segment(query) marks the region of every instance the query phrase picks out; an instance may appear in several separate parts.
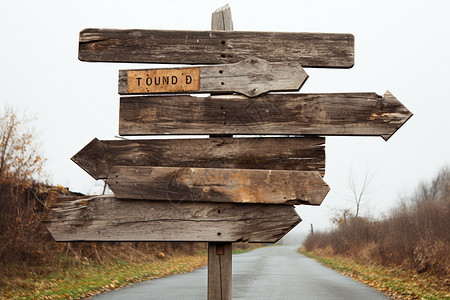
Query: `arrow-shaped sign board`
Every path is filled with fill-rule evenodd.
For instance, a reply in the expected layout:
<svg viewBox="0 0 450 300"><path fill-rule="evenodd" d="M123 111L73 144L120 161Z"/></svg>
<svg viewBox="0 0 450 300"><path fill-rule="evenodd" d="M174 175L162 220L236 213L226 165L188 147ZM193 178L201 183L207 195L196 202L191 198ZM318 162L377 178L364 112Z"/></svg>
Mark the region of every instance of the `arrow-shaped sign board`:
<svg viewBox="0 0 450 300"><path fill-rule="evenodd" d="M264 138L217 138L195 139L156 139L134 140L93 140L76 154L71 159L95 179L107 179L113 166L126 166L133 167L142 166L165 167L220 168L253 169L310 171L317 171L323 176L325 172L325 137L295 137L289 138L268 137Z"/></svg>
<svg viewBox="0 0 450 300"><path fill-rule="evenodd" d="M56 241L173 241L212 242L276 242L301 221L292 205L250 204L218 203L198 202L200 203L159 201L122 200L109 196L97 196L89 198L71 198L63 197L58 199L49 212L44 223Z"/></svg>
<svg viewBox="0 0 450 300"><path fill-rule="evenodd" d="M239 62L251 57L257 57L273 62L280 62L295 61L306 67L352 68L354 61L354 36L350 34L304 33L221 31L180 31L158 30L129 30L107 29L86 29L80 32L79 47L79 59L85 61L110 62L154 63L183 64L222 64Z"/></svg>
<svg viewBox="0 0 450 300"><path fill-rule="evenodd" d="M259 135L284 134L362 136L381 136L386 140L412 116L411 112L390 93L386 92L383 97L373 93L309 94L266 94L251 98L240 96L226 95L206 97L176 96L130 97L121 98L119 118L119 135L188 134L255 134Z"/></svg>
<svg viewBox="0 0 450 300"><path fill-rule="evenodd" d="M247 96L252 97L268 91L298 91L308 76L298 62L268 62L262 59L256 58L249 58L244 61L232 64L205 66L190 68L166 69L126 70L119 71L119 93L124 95L131 94L176 93L238 92Z"/></svg>
<svg viewBox="0 0 450 300"><path fill-rule="evenodd" d="M330 189L318 172L306 171L235 169L193 168L158 167L135 167L117 166L112 168L111 172L107 180L109 186L117 198L126 199L163 200L177 202L185 201L192 202L219 202L289 204L297 204L320 205Z"/></svg>

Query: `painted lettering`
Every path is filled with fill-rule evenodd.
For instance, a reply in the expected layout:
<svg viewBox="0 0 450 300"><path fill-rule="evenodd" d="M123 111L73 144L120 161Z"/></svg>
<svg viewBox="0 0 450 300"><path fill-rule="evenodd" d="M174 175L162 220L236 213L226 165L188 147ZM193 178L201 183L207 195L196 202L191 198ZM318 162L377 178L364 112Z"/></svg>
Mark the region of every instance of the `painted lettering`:
<svg viewBox="0 0 450 300"><path fill-rule="evenodd" d="M135 70L130 70L126 73L128 77L127 82L127 89L128 93L168 93L182 91L195 91L199 90L199 68L188 68L184 69L163 69Z"/></svg>

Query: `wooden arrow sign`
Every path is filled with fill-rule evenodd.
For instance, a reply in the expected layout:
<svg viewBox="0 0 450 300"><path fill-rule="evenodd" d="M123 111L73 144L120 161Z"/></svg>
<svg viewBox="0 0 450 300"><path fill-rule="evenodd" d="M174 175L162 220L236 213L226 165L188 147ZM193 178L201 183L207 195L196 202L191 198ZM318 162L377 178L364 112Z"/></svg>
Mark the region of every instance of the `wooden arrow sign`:
<svg viewBox="0 0 450 300"><path fill-rule="evenodd" d="M93 198L76 199L64 197L58 199L49 212L44 223L56 241L181 241L204 242L236 242L240 241L257 242L276 242L301 221L293 206L289 205L215 203L178 203L154 201L121 200L108 196L98 196Z"/></svg>
<svg viewBox="0 0 450 300"><path fill-rule="evenodd" d="M262 59L256 58L248 58L247 60L232 64L209 66L204 66L193 68L163 69L129 70L123 70L119 71L119 94L142 94L165 93L185 93L236 92L251 97L270 91L298 91L308 76L298 62L268 62Z"/></svg>
<svg viewBox="0 0 450 300"><path fill-rule="evenodd" d="M155 63L184 64L221 64L238 62L253 56L273 62L295 61L306 67L352 68L354 61L354 36L350 34L302 33L266 32L226 31L180 31L158 30L129 30L107 29L86 29L80 32L79 47L79 59L85 61L110 62Z"/></svg>
<svg viewBox="0 0 450 300"><path fill-rule="evenodd" d="M283 170L318 171L323 177L325 170L325 138L319 137L269 138L228 138L141 140L102 140L94 139L74 156L71 159L93 177L97 179L106 179L110 173L112 166L145 166L223 168Z"/></svg>
<svg viewBox="0 0 450 300"><path fill-rule="evenodd" d="M251 98L240 96L225 95L208 97L174 96L131 97L121 98L119 122L119 135L184 134L259 134L263 135L278 134L382 136L386 141L402 125L412 116L411 112L390 93L386 92L383 97L373 93L311 94L266 94Z"/></svg>
<svg viewBox="0 0 450 300"><path fill-rule="evenodd" d="M308 171L264 170L240 169L188 168L162 167L137 167L117 166L112 168L107 183L117 198L126 199L165 200L177 203L182 201L195 202L203 201L208 202L266 203L275 204L297 204L320 205L330 189L318 172Z"/></svg>

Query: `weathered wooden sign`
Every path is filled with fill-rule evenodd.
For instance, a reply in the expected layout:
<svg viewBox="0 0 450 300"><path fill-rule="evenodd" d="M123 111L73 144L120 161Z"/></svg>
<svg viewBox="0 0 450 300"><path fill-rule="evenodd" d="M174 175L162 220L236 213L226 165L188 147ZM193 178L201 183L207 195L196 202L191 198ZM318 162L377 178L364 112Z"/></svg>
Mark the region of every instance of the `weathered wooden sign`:
<svg viewBox="0 0 450 300"><path fill-rule="evenodd" d="M65 197L59 198L50 211L44 223L56 241L194 241L201 242L205 241L226 242L275 242L301 221L292 205L258 204L212 203L202 202L196 203L186 202L182 203L166 201L121 200L110 196L96 196L89 198L74 199Z"/></svg>
<svg viewBox="0 0 450 300"><path fill-rule="evenodd" d="M268 62L262 59L252 57L240 62L232 64L208 66L204 66L192 68L156 69L134 70L123 70L119 71L119 94L143 94L184 92L195 93L224 92L237 92L252 97L268 91L295 91L300 89L308 76L301 66L298 62Z"/></svg>
<svg viewBox="0 0 450 300"><path fill-rule="evenodd" d="M354 36L350 34L306 33L264 32L224 31L185 31L163 30L144 30L96 29L91 28L80 31L79 44L79 59L83 61L146 63L197 64L214 64L233 63L242 61L252 56L273 62L295 61L306 67L352 68L354 61Z"/></svg>
<svg viewBox="0 0 450 300"><path fill-rule="evenodd" d="M107 180L109 186L117 198L199 202L219 202L289 204L299 204L320 205L330 189L318 172L310 171L266 170L242 169L204 168L147 167L114 166L111 170Z"/></svg>
<svg viewBox="0 0 450 300"><path fill-rule="evenodd" d="M119 131L120 135L183 134L256 134L266 135L281 134L382 136L387 141L413 114L390 93L386 92L383 97L373 93L306 94L269 94L251 98L229 95L205 97L176 96L131 97L121 98L120 104Z"/></svg>
<svg viewBox="0 0 450 300"><path fill-rule="evenodd" d="M309 171L318 171L322 177L325 172L325 137L293 137L289 138L271 137L263 138L218 138L182 139L108 140L102 140L94 139L76 154L71 159L95 179L106 179L109 175L113 166L150 166L169 167L220 168Z"/></svg>
<svg viewBox="0 0 450 300"><path fill-rule="evenodd" d="M126 96L120 99L119 135L211 135L210 139L163 139L101 141L95 138L71 159L96 179L105 179L115 195L84 198L59 198L45 220L46 226L57 241L195 241L208 242L208 299L231 299L231 241L275 242L301 221L292 204L320 205L330 188L322 179L325 169L325 156L323 135L364 136L381 136L387 141L413 114L388 91L382 97L374 93L336 93L330 94L266 93L299 90L308 76L302 67L352 68L354 61L354 37L350 34L233 31L230 7L226 5L213 13L211 31L128 30L110 29L85 29L79 35L79 59L86 61L181 64L203 64L181 68L123 70L119 71L119 93ZM294 137L233 138L233 135L281 135L294 135ZM212 93L208 98L177 94ZM223 93L239 93L243 96Z"/></svg>

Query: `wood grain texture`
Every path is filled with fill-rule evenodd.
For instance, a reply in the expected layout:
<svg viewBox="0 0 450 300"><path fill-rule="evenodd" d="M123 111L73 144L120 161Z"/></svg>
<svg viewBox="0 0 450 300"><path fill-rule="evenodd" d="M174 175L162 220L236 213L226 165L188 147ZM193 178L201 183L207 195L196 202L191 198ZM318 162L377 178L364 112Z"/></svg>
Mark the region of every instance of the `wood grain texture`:
<svg viewBox="0 0 450 300"><path fill-rule="evenodd" d="M231 300L232 290L232 243L208 243L208 300L224 300L228 299Z"/></svg>
<svg viewBox="0 0 450 300"><path fill-rule="evenodd" d="M119 135L184 134L224 134L261 135L280 134L381 136L387 140L413 114L388 91L383 97L373 93L306 94L268 94L250 98L242 96L229 96L225 95L208 97L174 96L133 97L121 98L119 122Z"/></svg>
<svg viewBox="0 0 450 300"><path fill-rule="evenodd" d="M44 223L56 241L184 241L207 242L235 242L239 241L258 242L276 242L301 221L293 206L288 205L214 203L182 203L130 200L120 200L110 196L97 196L83 199L62 197L57 200L49 212Z"/></svg>
<svg viewBox="0 0 450 300"><path fill-rule="evenodd" d="M114 166L111 171L106 182L117 198L126 199L161 200L180 202L184 201L193 202L225 202L248 203L293 204L320 205L330 189L318 172L308 171L266 170L238 169L192 168L158 167L138 167Z"/></svg>
<svg viewBox="0 0 450 300"><path fill-rule="evenodd" d="M214 30L222 30L233 31L233 23L232 19L231 10L228 4L224 6L219 8L215 11L213 12L211 22L211 29Z"/></svg>
<svg viewBox="0 0 450 300"><path fill-rule="evenodd" d="M169 93L179 92L183 93L229 93L236 92L251 97L270 91L298 91L308 77L306 73L298 62L271 62L253 57L237 63L231 64L198 67L200 71L199 78L199 86L194 85L195 81L193 75L190 84L185 84L184 74L193 68L168 69L119 70L119 94L125 95L132 94L146 94ZM154 75L155 71L166 75ZM160 82L155 86L157 80ZM162 81L161 76L166 80Z"/></svg>
<svg viewBox="0 0 450 300"><path fill-rule="evenodd" d="M71 159L93 177L97 179L107 179L112 166L147 166L180 167L227 168L250 169L290 170L307 171L318 171L323 177L325 172L325 137L255 138L220 138L198 139L131 140L102 140L94 139L74 156Z"/></svg>
<svg viewBox="0 0 450 300"><path fill-rule="evenodd" d="M231 31L181 31L159 30L141 30L97 29L91 28L80 31L79 48L79 59L83 61L102 62L157 63L190 64L221 64L238 62L252 56L274 62L296 61L305 67L351 68L354 63L354 36L350 34L305 33L261 32Z"/></svg>

